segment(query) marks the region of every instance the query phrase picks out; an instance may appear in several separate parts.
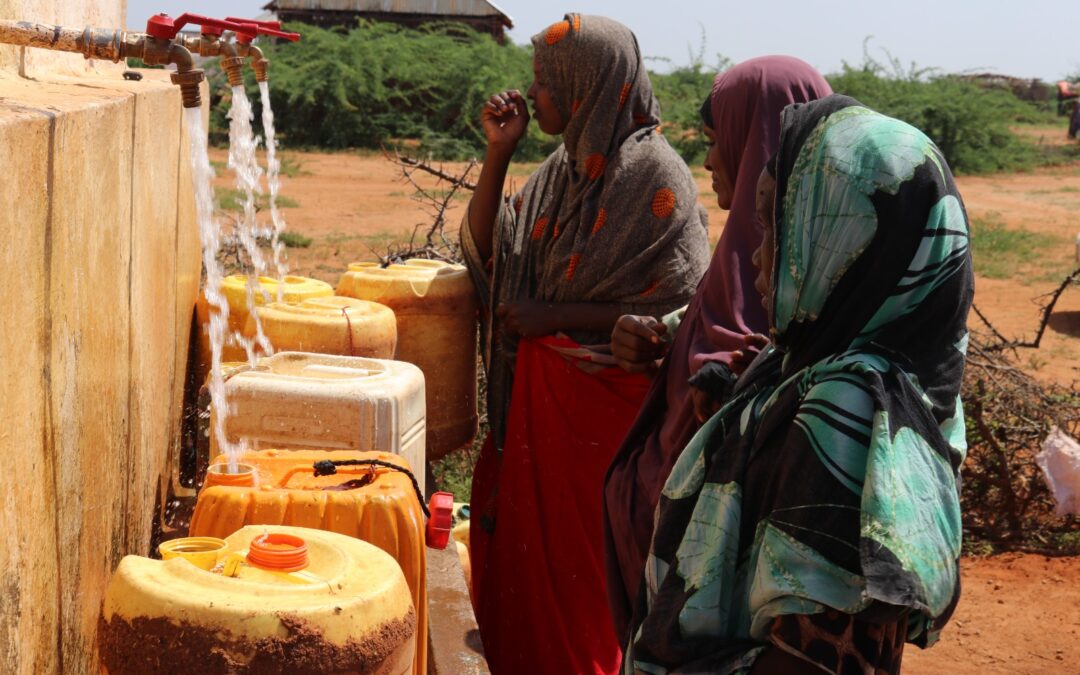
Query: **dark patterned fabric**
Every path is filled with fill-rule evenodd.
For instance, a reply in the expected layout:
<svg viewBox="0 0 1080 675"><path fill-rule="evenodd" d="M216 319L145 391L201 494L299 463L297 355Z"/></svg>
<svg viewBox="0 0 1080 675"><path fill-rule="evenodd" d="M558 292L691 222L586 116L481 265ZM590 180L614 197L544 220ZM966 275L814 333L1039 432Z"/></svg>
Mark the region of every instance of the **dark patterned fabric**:
<svg viewBox="0 0 1080 675"><path fill-rule="evenodd" d="M726 402L731 390L723 381L730 374L734 351L746 348L745 335L767 332L767 317L753 282L757 274L750 257L760 245L762 233L756 214L756 184L763 165L778 148L782 110L789 104L808 101L832 94L828 84L813 67L794 57L778 55L753 58L718 74L706 105L715 142L714 156L723 172L734 182L730 210L704 279L678 323L664 318L673 341L640 412L610 468L605 483L605 538L609 596L618 632L625 639L651 539L655 511L663 484L682 450L701 426L694 408L691 387L705 389L710 381L720 385L709 390L713 401Z"/></svg>
<svg viewBox="0 0 1080 675"><path fill-rule="evenodd" d="M701 429L681 455L662 491L655 532L624 664L626 672L665 673L675 671L739 672L751 666L779 616L821 614L831 609L883 627L907 619L905 639L922 646L932 643L958 602L961 531L957 476L967 448L959 392L967 340L966 319L973 291L967 218L949 169L934 143L913 127L869 110L850 98L836 96L785 109L778 162L771 332L775 347L763 352L739 381L731 401Z"/></svg>
<svg viewBox="0 0 1080 675"><path fill-rule="evenodd" d="M492 268L478 253L466 217L461 230L463 252L481 301L482 337L488 380L488 414L497 447L501 448L510 394L517 337L505 335L493 310L501 303L525 299L564 303L618 303L625 313L661 315L688 303L708 263L707 218L697 199L697 187L686 165L658 132L659 111L635 36L627 27L604 17L571 14L533 38L535 59L567 124L561 145L503 208L495 224ZM569 336L583 345L608 344L611 333L569 332Z"/></svg>
<svg viewBox="0 0 1080 675"><path fill-rule="evenodd" d="M895 675L899 673L906 636L906 618L886 624L868 622L835 610L829 609L824 612L808 615L791 614L778 617L773 623L768 639L772 646L816 665L823 672L838 675Z"/></svg>

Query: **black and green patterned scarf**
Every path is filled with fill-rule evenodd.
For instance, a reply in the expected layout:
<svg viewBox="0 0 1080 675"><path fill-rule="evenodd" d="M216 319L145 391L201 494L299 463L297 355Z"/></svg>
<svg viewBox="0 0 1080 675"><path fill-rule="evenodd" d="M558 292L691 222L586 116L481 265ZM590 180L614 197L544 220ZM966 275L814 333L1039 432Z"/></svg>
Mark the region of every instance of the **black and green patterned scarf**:
<svg viewBox="0 0 1080 675"><path fill-rule="evenodd" d="M844 96L786 108L778 157L773 311L770 318L775 346L761 355L739 382L734 398L702 428L682 453L663 489L652 547L626 653L626 672L737 672L752 665L776 617L787 614L815 614L830 608L881 624L907 619L908 641L924 646L932 642L959 600L960 517L957 476L966 451L964 420L959 397L967 338L966 319L973 292L967 220L962 202L940 151L917 128L879 114Z"/></svg>

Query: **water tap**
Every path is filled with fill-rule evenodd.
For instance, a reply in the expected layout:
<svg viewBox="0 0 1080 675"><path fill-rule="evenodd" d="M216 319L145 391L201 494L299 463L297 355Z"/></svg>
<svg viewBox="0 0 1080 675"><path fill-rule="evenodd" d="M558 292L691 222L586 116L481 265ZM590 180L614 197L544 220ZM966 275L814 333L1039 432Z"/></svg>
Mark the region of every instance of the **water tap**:
<svg viewBox="0 0 1080 675"><path fill-rule="evenodd" d="M269 63L261 49L252 43L255 36L245 33L236 33L236 45L237 53L242 57L248 56L258 82L266 82ZM274 37L295 42L300 39L300 33L282 31L280 21L259 21L235 17L227 17L227 21L253 26L257 28L258 35Z"/></svg>
<svg viewBox="0 0 1080 675"><path fill-rule="evenodd" d="M158 15L148 20L146 33L130 33L124 30L92 28L75 29L26 21L0 20L0 43L83 54L85 58L118 61L130 57L138 58L150 65L174 64L177 70L172 76L172 81L180 86L184 105L189 108L201 106L199 85L204 78L203 70L195 68L191 52L181 45L172 42L181 27L192 19L191 15L183 15L175 20L165 15Z"/></svg>
<svg viewBox="0 0 1080 675"><path fill-rule="evenodd" d="M242 70L243 58L238 56L235 44L223 37L225 30L231 30L238 36L248 36L253 39L257 34L258 29L256 25L239 23L228 20L218 20L205 17L188 15L188 23L200 25L200 33L199 37L180 35L174 36L174 42L203 57L220 57L220 63L226 74L230 87L243 85L243 74Z"/></svg>

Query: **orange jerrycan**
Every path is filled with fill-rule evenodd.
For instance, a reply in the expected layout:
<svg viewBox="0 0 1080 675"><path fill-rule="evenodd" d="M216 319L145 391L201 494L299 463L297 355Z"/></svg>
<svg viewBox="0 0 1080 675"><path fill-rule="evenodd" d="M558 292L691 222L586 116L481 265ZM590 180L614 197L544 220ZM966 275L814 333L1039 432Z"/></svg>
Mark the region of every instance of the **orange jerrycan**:
<svg viewBox="0 0 1080 675"><path fill-rule="evenodd" d="M214 460L196 505L189 532L194 537L219 537L248 525L290 525L331 531L359 538L378 546L398 561L411 591L418 618L416 673L426 674L427 622L425 532L423 508L409 465L402 457L387 453L305 450L262 450L240 454L236 474L216 470L229 461L223 456ZM328 461L339 464L334 475L315 475L314 465ZM372 461L383 465L348 466L349 462Z"/></svg>
<svg viewBox="0 0 1080 675"><path fill-rule="evenodd" d="M332 296L307 299L298 304L273 302L257 308L255 312L261 322L264 334L276 351L291 351L393 359L396 351L397 335L396 321L393 311L381 304L345 297ZM244 332L249 339L257 334L254 316L249 316Z"/></svg>
<svg viewBox="0 0 1080 675"><path fill-rule="evenodd" d="M404 263L382 268L375 263L353 263L342 277L337 288L337 294L379 303L391 307L397 319L398 339L397 359L416 364L424 373L427 383L427 456L429 461L435 461L472 440L477 430L476 383L477 306L474 287L464 266L429 260L409 260Z"/></svg>
<svg viewBox="0 0 1080 675"><path fill-rule="evenodd" d="M248 672L341 672L400 675L412 672L419 637L416 611L403 572L391 556L372 544L340 534L297 527L261 526L241 528L224 539L227 551L215 566L206 570L182 556L159 560L129 555L122 559L108 586L99 621L98 644L102 672L112 675L139 675L157 672L225 673Z"/></svg>
<svg viewBox="0 0 1080 675"><path fill-rule="evenodd" d="M281 352L259 360L258 368L233 373L226 382L226 398L231 410L224 423L226 436L233 443L245 442L256 447L359 450L391 452L403 456L410 466L425 467L425 423L424 376L416 366L404 362L297 352ZM417 471L421 489L425 489L424 470ZM211 455L221 451L211 435Z"/></svg>

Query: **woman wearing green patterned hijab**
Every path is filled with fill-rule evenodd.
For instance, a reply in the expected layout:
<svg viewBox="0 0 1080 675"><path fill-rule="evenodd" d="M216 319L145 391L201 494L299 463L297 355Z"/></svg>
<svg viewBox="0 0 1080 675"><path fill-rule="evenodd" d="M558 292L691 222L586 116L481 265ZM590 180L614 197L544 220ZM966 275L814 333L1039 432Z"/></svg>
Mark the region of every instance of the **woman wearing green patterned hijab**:
<svg viewBox="0 0 1080 675"><path fill-rule="evenodd" d="M766 228L764 242L755 257L774 346L762 353L738 383L731 401L698 432L675 465L660 497L656 527L624 662L625 672L787 672L898 673L904 642L931 645L958 602L961 531L957 478L966 449L959 393L967 339L966 319L973 291L967 220L959 194L940 151L917 128L879 114L844 96L785 108L779 152L759 184L759 211Z"/></svg>

